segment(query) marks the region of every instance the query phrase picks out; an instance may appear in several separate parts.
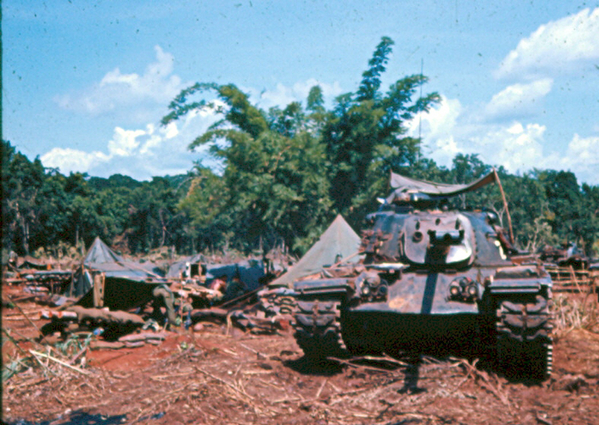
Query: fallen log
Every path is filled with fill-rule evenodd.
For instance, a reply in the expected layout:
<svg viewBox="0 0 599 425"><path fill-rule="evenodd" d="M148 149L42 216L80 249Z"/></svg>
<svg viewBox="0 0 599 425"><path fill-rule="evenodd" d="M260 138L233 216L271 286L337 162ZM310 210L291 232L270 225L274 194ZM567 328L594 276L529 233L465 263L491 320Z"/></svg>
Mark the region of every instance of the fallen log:
<svg viewBox="0 0 599 425"><path fill-rule="evenodd" d="M90 349L94 350L103 349L120 349L125 347L125 344L122 342L111 342L99 340L97 341L91 341L89 345Z"/></svg>
<svg viewBox="0 0 599 425"><path fill-rule="evenodd" d="M34 300L37 296L38 295L33 294L32 295L28 295L17 298L12 298L12 302L22 302Z"/></svg>
<svg viewBox="0 0 599 425"><path fill-rule="evenodd" d="M141 332L143 333L132 334L123 336L118 339L118 341L123 342L137 342L141 341L160 340L164 340L167 336L167 334L163 332L158 333L148 332Z"/></svg>
<svg viewBox="0 0 599 425"><path fill-rule="evenodd" d="M191 313L191 317L193 322L209 319L215 319L225 321L230 311L220 308L211 308L209 309L194 309Z"/></svg>
<svg viewBox="0 0 599 425"><path fill-rule="evenodd" d="M249 330L255 333L273 333L282 330L286 331L290 329L290 315L278 315L270 318L258 317L256 314L248 313L238 310L229 311L221 308L211 308L209 309L197 309L192 311L191 316L193 322L199 322L205 320L213 320L228 324L231 320L236 325L244 330Z"/></svg>
<svg viewBox="0 0 599 425"><path fill-rule="evenodd" d="M79 306L75 306L67 309L67 311L74 312L77 314L77 319L79 323L87 321L98 323L132 326L143 326L145 322L142 317L135 314L119 311L112 311L101 309L86 308Z"/></svg>
<svg viewBox="0 0 599 425"><path fill-rule="evenodd" d="M26 282L26 279L20 278L10 278L5 280L5 284L6 282L8 285L19 284Z"/></svg>

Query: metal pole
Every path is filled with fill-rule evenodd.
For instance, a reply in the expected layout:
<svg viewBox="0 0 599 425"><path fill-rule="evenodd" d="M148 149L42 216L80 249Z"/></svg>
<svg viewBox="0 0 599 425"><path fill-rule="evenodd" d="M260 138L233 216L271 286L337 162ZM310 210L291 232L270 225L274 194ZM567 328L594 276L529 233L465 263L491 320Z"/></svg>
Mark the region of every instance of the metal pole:
<svg viewBox="0 0 599 425"><path fill-rule="evenodd" d="M507 220L508 222L508 226L510 241L513 245L515 243L514 238L512 224L508 206L504 191L498 175L494 167L493 166L493 171L495 179L498 184L504 205L506 213Z"/></svg>

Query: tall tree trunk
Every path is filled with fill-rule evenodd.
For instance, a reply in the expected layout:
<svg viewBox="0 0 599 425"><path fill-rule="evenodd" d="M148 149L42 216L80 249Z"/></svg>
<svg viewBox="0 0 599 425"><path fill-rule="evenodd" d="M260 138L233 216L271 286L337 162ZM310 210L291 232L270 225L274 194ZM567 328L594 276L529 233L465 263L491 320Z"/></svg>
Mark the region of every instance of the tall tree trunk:
<svg viewBox="0 0 599 425"><path fill-rule="evenodd" d="M29 227L27 222L25 218L22 219L23 240L23 245L24 251L26 255L29 255Z"/></svg>

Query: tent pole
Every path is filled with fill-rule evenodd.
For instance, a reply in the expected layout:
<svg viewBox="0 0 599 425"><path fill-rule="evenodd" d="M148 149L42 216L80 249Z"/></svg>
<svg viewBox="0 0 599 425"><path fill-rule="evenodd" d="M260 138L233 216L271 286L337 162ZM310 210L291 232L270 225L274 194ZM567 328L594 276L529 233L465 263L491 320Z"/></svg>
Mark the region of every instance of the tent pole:
<svg viewBox="0 0 599 425"><path fill-rule="evenodd" d="M506 213L507 220L508 222L508 226L510 241L512 245L515 243L514 238L512 224L507 201L505 195L501 182L495 168L493 166L493 171L495 179L498 184L502 198Z"/></svg>

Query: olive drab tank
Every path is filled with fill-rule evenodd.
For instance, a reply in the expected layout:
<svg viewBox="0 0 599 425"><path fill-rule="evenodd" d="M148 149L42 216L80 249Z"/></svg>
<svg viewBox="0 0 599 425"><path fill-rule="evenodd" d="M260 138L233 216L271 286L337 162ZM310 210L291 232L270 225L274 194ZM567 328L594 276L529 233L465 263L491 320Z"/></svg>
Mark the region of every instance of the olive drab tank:
<svg viewBox="0 0 599 425"><path fill-rule="evenodd" d="M391 185L395 190L383 203L382 209L366 217L370 228L364 231L360 250L364 257L358 265L327 271L327 278L297 281L294 285L297 307L294 317L295 339L307 357L315 360L342 355L397 354L404 350L432 350L436 352L464 352L464 345L476 356L490 358L500 370L527 378L541 380L550 376L552 364L551 278L539 263L517 261L518 253L493 212L471 212L448 210L447 198L471 191L498 180L495 171L469 185L444 185L419 181L392 174Z"/></svg>

